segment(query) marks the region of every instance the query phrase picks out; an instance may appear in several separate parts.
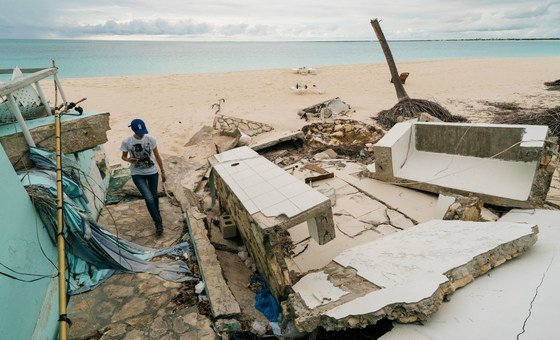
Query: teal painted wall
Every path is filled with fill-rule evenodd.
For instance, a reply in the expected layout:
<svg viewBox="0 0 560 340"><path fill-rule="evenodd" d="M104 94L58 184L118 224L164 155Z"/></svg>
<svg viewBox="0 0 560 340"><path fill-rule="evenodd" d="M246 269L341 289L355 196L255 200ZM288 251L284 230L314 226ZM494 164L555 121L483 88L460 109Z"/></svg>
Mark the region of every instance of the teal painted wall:
<svg viewBox="0 0 560 340"><path fill-rule="evenodd" d="M15 270L26 273L49 275L56 275L57 271L42 253L39 244L41 244L47 256L56 264L56 250L36 213L31 201L2 148L0 146L0 262ZM20 282L0 275L0 339L52 339L56 336L57 328L58 310L56 289L57 285L56 279L45 279L31 283ZM17 277L28 278L32 277L15 274L0 265L0 271L12 274Z"/></svg>

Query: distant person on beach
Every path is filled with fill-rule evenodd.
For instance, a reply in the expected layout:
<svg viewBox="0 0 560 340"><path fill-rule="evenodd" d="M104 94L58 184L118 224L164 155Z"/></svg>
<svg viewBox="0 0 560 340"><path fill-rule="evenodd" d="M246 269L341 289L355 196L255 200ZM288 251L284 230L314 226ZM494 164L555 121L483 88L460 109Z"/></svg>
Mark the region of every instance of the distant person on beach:
<svg viewBox="0 0 560 340"><path fill-rule="evenodd" d="M162 182L166 181L165 172L163 168L163 164L157 147L157 143L154 137L147 135L148 131L143 120L139 119L134 119L129 126L135 134L124 139L121 145L122 156L121 158L131 164L130 168L132 179L145 201L149 212L155 224L156 236L159 237L163 234L163 224L159 208L158 189L158 169L155 165L154 158L158 165L162 178Z"/></svg>

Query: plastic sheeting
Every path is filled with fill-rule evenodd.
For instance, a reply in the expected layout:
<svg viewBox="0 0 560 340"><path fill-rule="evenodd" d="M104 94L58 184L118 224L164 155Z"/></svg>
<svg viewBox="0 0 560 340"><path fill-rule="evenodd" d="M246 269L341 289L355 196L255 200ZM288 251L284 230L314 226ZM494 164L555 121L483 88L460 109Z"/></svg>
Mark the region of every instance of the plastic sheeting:
<svg viewBox="0 0 560 340"><path fill-rule="evenodd" d="M68 293L72 295L88 291L94 288L116 272L143 272L156 274L164 279L174 281L188 281L193 279L185 262L181 261L165 262L150 262L152 258L163 255L180 256L191 251L187 243L181 243L171 247L160 249L147 248L117 237L100 226L91 216L83 189L77 180L76 172L80 170L77 163L66 156L63 160L63 185L64 199L63 212L65 225L64 230L64 237L66 241L67 261ZM57 226L56 203L56 173L53 153L39 148L30 148L30 158L38 168L18 173L25 187L31 187L35 190L28 190L36 208L51 238L55 243Z"/></svg>
<svg viewBox="0 0 560 340"><path fill-rule="evenodd" d="M272 294L268 285L265 279L261 275L255 274L251 277L251 284L259 284L261 289L257 291L255 299L255 308L259 311L271 322L277 322L279 316L282 312L279 304L276 299Z"/></svg>

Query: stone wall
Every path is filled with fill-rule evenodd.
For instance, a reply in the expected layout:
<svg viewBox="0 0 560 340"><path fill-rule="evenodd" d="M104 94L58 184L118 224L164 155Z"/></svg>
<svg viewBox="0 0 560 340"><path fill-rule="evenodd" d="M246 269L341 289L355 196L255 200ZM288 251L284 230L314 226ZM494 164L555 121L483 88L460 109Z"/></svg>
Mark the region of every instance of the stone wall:
<svg viewBox="0 0 560 340"><path fill-rule="evenodd" d="M283 254L290 251L291 240L287 231L280 228L272 228L264 229L252 217L245 209L240 200L233 194L232 190L227 189L224 181L214 172L216 191L220 193L219 197L221 206L225 210L233 217L236 222L238 229L250 254L253 258L260 274L266 278L274 295L279 298L286 297L292 285L292 280L286 265Z"/></svg>
<svg viewBox="0 0 560 340"><path fill-rule="evenodd" d="M238 129L244 133L250 136L255 136L262 133L271 131L275 128L267 124L234 117L217 114L216 113L213 124L214 129L221 130L225 130Z"/></svg>
<svg viewBox="0 0 560 340"><path fill-rule="evenodd" d="M63 118L61 125L63 136L61 140L62 150L65 154L73 153L89 149L104 144L107 140L107 131L110 130L109 121L109 113L84 113L84 115L79 117L74 117L68 116ZM28 146L22 132L7 132L0 128L0 141L14 168L18 170L31 166L32 164L28 157ZM54 116L42 118L43 125L37 126L37 123L27 122L32 137L37 147L43 148L51 151L55 151L55 131ZM18 125L17 129L20 130Z"/></svg>

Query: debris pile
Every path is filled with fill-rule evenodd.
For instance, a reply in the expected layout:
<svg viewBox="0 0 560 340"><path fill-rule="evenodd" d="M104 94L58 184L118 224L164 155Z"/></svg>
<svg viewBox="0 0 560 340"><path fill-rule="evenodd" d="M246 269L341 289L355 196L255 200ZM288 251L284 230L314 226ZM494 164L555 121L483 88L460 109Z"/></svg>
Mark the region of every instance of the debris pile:
<svg viewBox="0 0 560 340"><path fill-rule="evenodd" d="M550 82L545 82L544 85L547 86L546 90L553 91L560 91L560 79Z"/></svg>
<svg viewBox="0 0 560 340"><path fill-rule="evenodd" d="M336 97L336 98L328 100L312 106L302 109L298 113L301 119L305 119L306 121L313 118L319 118L323 119L332 118L336 118L340 116L345 116L350 112L351 108L348 104Z"/></svg>
<svg viewBox="0 0 560 340"><path fill-rule="evenodd" d="M481 212L483 207L483 203L481 199L473 196L469 197L458 195L450 195L454 201L448 208L448 209L443 217L443 220L451 220L474 221L482 221Z"/></svg>
<svg viewBox="0 0 560 340"><path fill-rule="evenodd" d="M266 132L272 131L274 128L267 124L244 119L218 114L216 114L214 119L213 126L214 129L219 130L229 131L237 129L251 137Z"/></svg>
<svg viewBox="0 0 560 340"><path fill-rule="evenodd" d="M371 117L375 120L383 127L388 129L394 126L398 122L403 120L399 117L418 118L422 113L426 113L444 122L469 122L466 118L461 116L453 115L446 109L437 103L431 101L420 99L412 99L408 98L400 101L392 108L388 110L383 110L378 113L377 117Z"/></svg>
<svg viewBox="0 0 560 340"><path fill-rule="evenodd" d="M541 206L557 159L555 143L534 141L546 138L547 127L447 124L423 112L422 119L432 123L402 122L386 133L372 125L331 115L330 120L308 124L299 131L276 131L257 137L249 147L238 147L241 132L265 132L267 125L217 114L213 127L204 127L186 144L185 157L168 157L168 185L185 212L189 233L200 267L192 268L193 273L200 273L202 281L185 285L174 300L178 308L196 305L200 314L212 315L216 333L231 336L284 336L333 331L346 332L373 326L382 334L391 330L391 320L406 323L426 320L438 310L448 295L493 268L521 255L536 243L538 230L534 223L525 224L502 222L484 204L498 204L508 209L514 206ZM315 112L325 111L330 104L325 102L315 106ZM487 178L480 173L500 173L500 178ZM418 190L445 194L439 197ZM338 99L334 106L347 105Z"/></svg>
<svg viewBox="0 0 560 340"><path fill-rule="evenodd" d="M373 150L373 144L382 138L385 133L374 126L359 121L344 119L337 119L332 122L318 123L313 123L305 126L301 129L305 134L305 150L311 153L324 150L328 148L332 149L341 155L349 156L353 158L363 158L366 156L365 151L369 152Z"/></svg>
<svg viewBox="0 0 560 340"><path fill-rule="evenodd" d="M523 112L508 114L510 115L497 116L494 120L495 123L506 124L539 125L545 125L549 127L551 135L556 137L560 137L560 106L556 106L556 107L545 109L541 111L523 113Z"/></svg>

